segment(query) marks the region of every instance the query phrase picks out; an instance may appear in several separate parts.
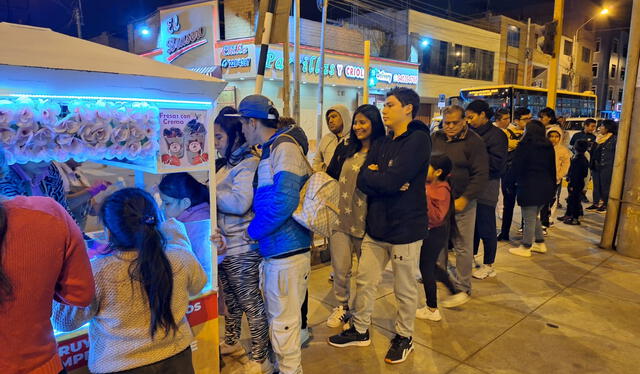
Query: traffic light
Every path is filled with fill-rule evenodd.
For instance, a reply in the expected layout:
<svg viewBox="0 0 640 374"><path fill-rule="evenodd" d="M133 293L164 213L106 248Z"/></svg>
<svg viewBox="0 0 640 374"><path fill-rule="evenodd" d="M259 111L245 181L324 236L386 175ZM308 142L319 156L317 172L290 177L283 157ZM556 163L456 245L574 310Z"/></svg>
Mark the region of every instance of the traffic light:
<svg viewBox="0 0 640 374"><path fill-rule="evenodd" d="M548 23L544 25L543 35L544 39L541 48L543 53L551 55L553 57L555 57L555 39L557 32L557 28L558 22L554 20L554 21Z"/></svg>

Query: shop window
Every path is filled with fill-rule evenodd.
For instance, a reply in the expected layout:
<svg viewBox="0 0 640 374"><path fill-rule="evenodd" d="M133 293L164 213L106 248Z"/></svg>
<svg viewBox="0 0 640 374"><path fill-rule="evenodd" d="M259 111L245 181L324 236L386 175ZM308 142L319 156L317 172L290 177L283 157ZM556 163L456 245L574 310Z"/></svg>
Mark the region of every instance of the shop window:
<svg viewBox="0 0 640 374"><path fill-rule="evenodd" d="M420 69L422 73L463 78L469 79L493 81L494 52L443 41L432 40L428 47L422 48L422 58Z"/></svg>
<svg viewBox="0 0 640 374"><path fill-rule="evenodd" d="M591 58L591 53L590 49L586 47L582 47L582 61L586 63L589 63Z"/></svg>
<svg viewBox="0 0 640 374"><path fill-rule="evenodd" d="M614 64L612 64L611 67L610 76L611 78L615 78L616 76L616 72L617 66Z"/></svg>
<svg viewBox="0 0 640 374"><path fill-rule="evenodd" d="M561 79L561 89L565 89L565 90L569 89L570 84L571 80L569 75L567 74L562 74Z"/></svg>
<svg viewBox="0 0 640 374"><path fill-rule="evenodd" d="M595 53L600 52L601 43L601 39L599 37L597 40L596 38L595 45L595 49L594 51Z"/></svg>
<svg viewBox="0 0 640 374"><path fill-rule="evenodd" d="M517 84L518 72L518 64L506 62L505 79L505 84Z"/></svg>
<svg viewBox="0 0 640 374"><path fill-rule="evenodd" d="M571 56L572 55L573 43L572 41L566 40L565 39L564 46L564 55L569 56Z"/></svg>
<svg viewBox="0 0 640 374"><path fill-rule="evenodd" d="M619 89L618 94L618 102L622 102L623 96L623 89Z"/></svg>
<svg viewBox="0 0 640 374"><path fill-rule="evenodd" d="M620 78L623 82L625 78L626 69L625 67L621 67L620 72Z"/></svg>
<svg viewBox="0 0 640 374"><path fill-rule="evenodd" d="M592 76L595 78L597 78L598 74L598 67L599 67L598 63L594 63L593 65L592 63Z"/></svg>
<svg viewBox="0 0 640 374"><path fill-rule="evenodd" d="M512 47L519 48L520 44L520 28L516 26L510 24L507 28L507 38L508 46Z"/></svg>

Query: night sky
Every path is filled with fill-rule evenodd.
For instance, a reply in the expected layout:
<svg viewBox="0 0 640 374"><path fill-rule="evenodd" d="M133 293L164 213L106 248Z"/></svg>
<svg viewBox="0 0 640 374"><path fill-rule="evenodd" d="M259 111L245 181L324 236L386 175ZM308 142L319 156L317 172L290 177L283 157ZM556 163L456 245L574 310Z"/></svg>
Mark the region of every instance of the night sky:
<svg viewBox="0 0 640 374"><path fill-rule="evenodd" d="M126 28L128 23L151 13L158 7L182 2L185 0L82 0L83 13L84 17L83 37L90 38L98 35L104 31L126 39ZM76 36L76 27L73 17L73 9L78 5L78 0L0 0L0 22L5 21L43 27L48 27L56 31ZM453 4L455 14L480 17L487 9L496 14L510 11L512 16L518 18L519 9L529 5L552 6L554 0L421 0L401 0L395 3L402 7L409 3L418 10L429 10L432 14L441 16L445 14L448 2ZM320 14L316 6L316 0L301 0L302 17L319 20ZM344 4L332 7L330 2L330 18L338 18L347 16L339 7L345 8ZM618 13L626 15L630 14L630 8L631 0L614 0L613 3L622 4L629 10ZM614 24L624 24L625 19L617 19ZM377 0L375 1L388 4L390 2Z"/></svg>

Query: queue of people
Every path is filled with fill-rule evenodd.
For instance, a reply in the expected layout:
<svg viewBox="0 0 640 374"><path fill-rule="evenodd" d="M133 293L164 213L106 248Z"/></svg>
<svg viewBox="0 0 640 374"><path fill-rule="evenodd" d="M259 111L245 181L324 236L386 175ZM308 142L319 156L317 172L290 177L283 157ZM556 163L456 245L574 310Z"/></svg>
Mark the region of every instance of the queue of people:
<svg viewBox="0 0 640 374"><path fill-rule="evenodd" d="M547 252L544 227L550 228L562 181L567 176L569 195L566 214L557 219L576 226L583 212L582 200L590 169L594 183L593 207L605 210L615 150L616 123L604 121L598 138L593 138L592 122L585 123L585 133L570 142L574 155L562 145L563 132L552 109L545 107L534 121L530 109L516 108L512 124L509 111L493 111L487 103L478 99L463 107L455 105L444 108L441 129L430 134L429 127L416 118L420 102L417 92L403 87L388 91L383 109L365 103L352 114L341 104L328 109L325 116L330 132L321 141L312 164L307 159L309 143L303 130L289 119L281 118L271 99L258 94L243 98L237 109L225 107L214 121L215 146L221 156L216 161L216 201L218 230L210 236L217 250L221 301L225 304L225 333L219 349L222 356L247 357L246 373L302 374L301 349L309 335L306 323L313 231L296 216L303 187L313 173L325 173L339 184L339 212L329 239L336 304L325 324L338 330L327 342L335 348L370 346L370 326L378 285L389 262L394 275L393 288L398 307L394 326L395 332L384 360L387 364L402 364L414 349L415 318L437 322L443 319L439 307L460 307L472 298L472 278L482 280L496 276L495 263L498 241L509 241L515 203L522 209L522 241L508 252L525 257ZM207 238L199 223L209 218L209 188L187 173L166 174L158 186L162 206L147 192L134 188L121 189L107 197L98 212L109 238L99 256L89 262L82 234L68 211L58 169L49 165L0 167L5 176L0 188L4 195L49 195L0 200L0 314L0 336L10 344L28 334L30 341L13 354L30 359L8 360L0 354L0 372L65 373L56 351L51 327L65 332L89 323L89 370L98 373L193 373L190 346L193 336L186 317L188 300L207 284ZM107 188L106 182L94 185L81 181L88 200ZM251 349L247 351L240 342L243 315L247 315ZM501 193L503 204L501 231L497 231L496 207ZM450 294L438 303L436 282L443 282ZM420 300L416 279L421 278L427 300ZM481 266L474 264L481 242L484 253ZM449 249L455 257L455 266L448 263ZM20 269L37 269L35 278ZM30 332L16 330L15 325L28 326ZM42 305L32 308L33 294Z"/></svg>

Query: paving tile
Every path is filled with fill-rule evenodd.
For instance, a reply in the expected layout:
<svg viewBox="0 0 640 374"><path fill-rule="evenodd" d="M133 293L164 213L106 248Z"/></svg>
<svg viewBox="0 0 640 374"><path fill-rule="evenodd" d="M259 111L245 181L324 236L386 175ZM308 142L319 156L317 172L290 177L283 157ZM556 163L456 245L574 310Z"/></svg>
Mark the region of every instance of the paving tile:
<svg viewBox="0 0 640 374"><path fill-rule="evenodd" d="M615 254L606 261L600 266L617 270L631 272L640 273L640 259L636 259L624 256L617 254Z"/></svg>
<svg viewBox="0 0 640 374"><path fill-rule="evenodd" d="M613 296L628 299L640 303L640 273L628 272L613 269L605 267L598 267L575 283L574 287L590 291L602 293L609 296Z"/></svg>
<svg viewBox="0 0 640 374"><path fill-rule="evenodd" d="M455 368L451 371L450 370L449 374L484 374L484 372L478 369L477 369L465 364L461 364Z"/></svg>
<svg viewBox="0 0 640 374"><path fill-rule="evenodd" d="M591 334L581 329L576 329L565 325L555 328L548 326L545 321L537 317L528 317L515 326L465 362L466 364L489 373L533 373L537 374L560 373L566 374L603 373L611 374L618 373L638 373L638 363L637 359L640 355L640 348L627 344L614 341Z"/></svg>
<svg viewBox="0 0 640 374"><path fill-rule="evenodd" d="M577 329L581 329L600 336L640 347L640 321L637 317L640 310L640 304L618 298L605 296L601 294L574 288L568 288L559 295L549 301L532 314L560 326L567 325Z"/></svg>
<svg viewBox="0 0 640 374"><path fill-rule="evenodd" d="M514 309L524 313L528 313L532 311L561 291L563 287L555 281L543 280L507 271L498 270L495 277L478 280L474 279L472 284L473 290L473 298L477 300L486 302L495 305Z"/></svg>
<svg viewBox="0 0 640 374"><path fill-rule="evenodd" d="M331 346L326 342L328 337L337 333L337 329L331 329L324 326L318 326L314 331L314 338L307 348L303 349L303 366L305 373L315 374L330 373L365 373L370 374L387 373L410 374L445 373L457 366L459 362L451 358L418 344L415 345L415 350L404 363L396 365L389 365L383 362L387 352L392 334L385 330L374 327L370 330L372 342L369 347L358 347L336 348Z"/></svg>
<svg viewBox="0 0 640 374"><path fill-rule="evenodd" d="M459 360L463 360L470 356L516 323L526 315L524 313L472 299L471 301L459 308L453 309L440 308L443 319L440 323L415 319L415 326L414 339L419 343ZM395 331L394 326L397 309L394 295L390 295L377 301L374 310L372 322L375 325L391 331Z"/></svg>

